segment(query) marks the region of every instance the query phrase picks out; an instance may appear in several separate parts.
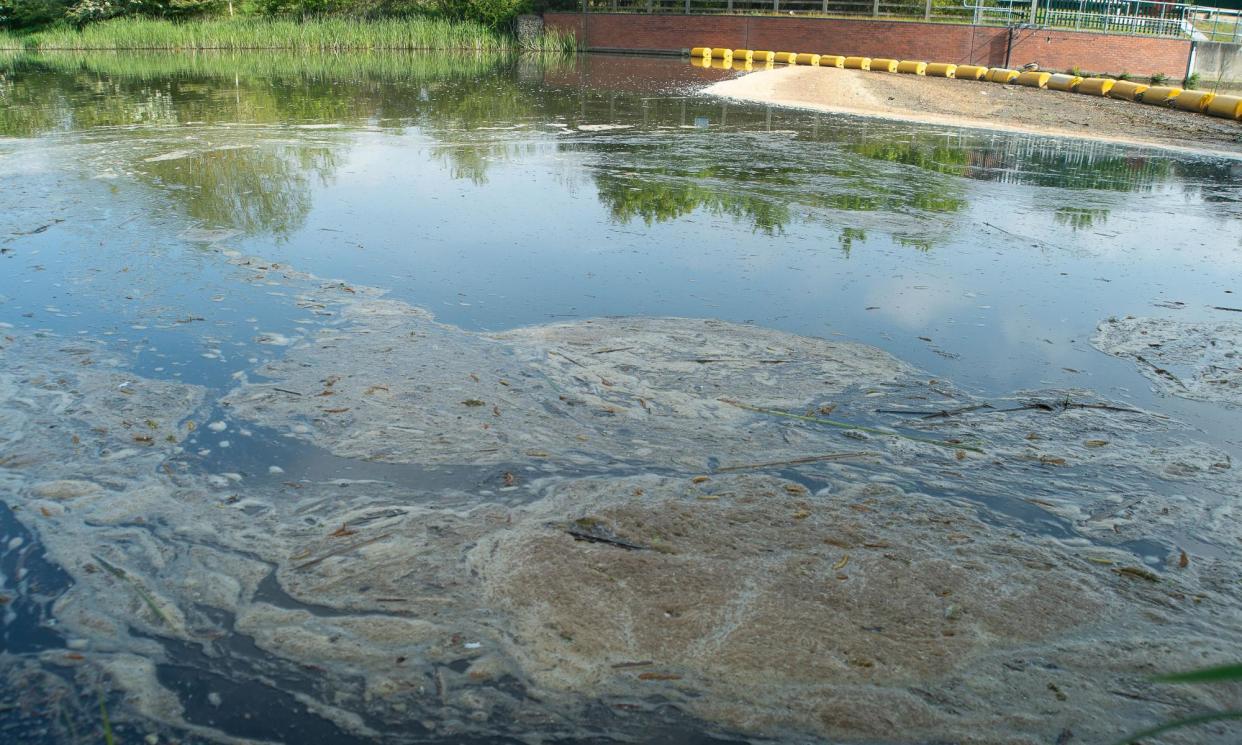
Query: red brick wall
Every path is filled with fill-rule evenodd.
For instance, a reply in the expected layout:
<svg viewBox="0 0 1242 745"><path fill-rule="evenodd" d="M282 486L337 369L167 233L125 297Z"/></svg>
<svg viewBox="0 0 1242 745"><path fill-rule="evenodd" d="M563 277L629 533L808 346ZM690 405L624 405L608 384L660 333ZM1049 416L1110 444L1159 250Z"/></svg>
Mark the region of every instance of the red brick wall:
<svg viewBox="0 0 1242 745"><path fill-rule="evenodd" d="M1035 62L1045 69L1060 70L1077 66L1087 71L1144 75L1161 72L1177 79L1185 75L1191 44L1189 40L1149 38L1056 30L1014 29L1010 47L1010 29L962 25L864 20L729 16L610 14L548 13L544 17L546 26L576 33L581 48L659 51L675 51L694 46L709 46L888 57L997 66L1005 65L1008 53L1010 67Z"/></svg>

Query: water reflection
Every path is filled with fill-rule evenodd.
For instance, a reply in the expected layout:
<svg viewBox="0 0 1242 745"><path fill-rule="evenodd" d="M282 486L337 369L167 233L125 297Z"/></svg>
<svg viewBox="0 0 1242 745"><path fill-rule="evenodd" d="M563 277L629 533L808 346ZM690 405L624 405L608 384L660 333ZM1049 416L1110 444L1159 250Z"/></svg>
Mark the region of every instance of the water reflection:
<svg viewBox="0 0 1242 745"><path fill-rule="evenodd" d="M313 179L322 184L330 182L341 157L333 148L293 147L278 145L226 146L202 152L175 151L147 158L134 168L141 179L165 189L170 201L180 206L186 215L202 225L223 226L248 234L264 233L283 238L302 226L312 207L310 186Z"/></svg>
<svg viewBox="0 0 1242 745"><path fill-rule="evenodd" d="M670 80L668 61L592 57L579 62L474 55L455 57L381 54L338 56L250 55L18 55L0 62L0 135L30 137L110 127L147 127L149 132L212 125L329 126L422 136L449 178L484 185L496 166L550 150L580 157L598 198L615 222L654 225L701 212L730 218L765 235L779 234L798 221L834 226L847 249L869 232L882 232L907 245L930 249L953 233L953 215L968 208L971 180L1101 192L1148 192L1175 181L1192 190L1232 176L1228 163L1180 159L1097 143L921 128L874 122L859 128L848 119L729 104L679 93L687 85L736 72L683 66ZM348 133L283 139L239 131L230 139L215 131L211 142L188 148L172 139L153 138L130 149L128 167L205 225L286 237L304 223L316 184L329 183L357 143ZM1089 207L1049 203L1045 208L1061 223L1080 230L1103 223L1112 208L1098 199ZM1204 199L1232 200L1231 192L1204 188Z"/></svg>

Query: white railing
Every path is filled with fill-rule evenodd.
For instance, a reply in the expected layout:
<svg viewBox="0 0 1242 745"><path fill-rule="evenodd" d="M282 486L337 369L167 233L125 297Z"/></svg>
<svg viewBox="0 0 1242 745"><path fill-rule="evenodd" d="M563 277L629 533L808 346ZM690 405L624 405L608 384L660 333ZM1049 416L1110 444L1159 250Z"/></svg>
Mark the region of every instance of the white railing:
<svg viewBox="0 0 1242 745"><path fill-rule="evenodd" d="M1188 38L1204 41L1242 41L1242 11L1215 8L1152 0L581 0L581 7L589 12L770 15L841 18L866 18L972 24L987 26L1049 27L1130 35Z"/></svg>

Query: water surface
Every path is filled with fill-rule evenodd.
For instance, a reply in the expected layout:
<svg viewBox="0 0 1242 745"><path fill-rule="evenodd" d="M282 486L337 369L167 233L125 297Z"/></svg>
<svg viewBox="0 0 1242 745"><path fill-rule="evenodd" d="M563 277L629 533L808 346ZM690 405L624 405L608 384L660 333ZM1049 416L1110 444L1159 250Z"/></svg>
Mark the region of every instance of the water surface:
<svg viewBox="0 0 1242 745"><path fill-rule="evenodd" d="M1242 303L1242 163L1234 160L1075 140L885 122L722 102L696 92L729 72L692 67L679 60L600 56L569 60L404 56L160 55L16 56L0 62L0 324L101 340L139 375L204 384L215 397L315 326L285 288L245 280L224 252L240 252L344 283L377 287L466 330L497 330L570 319L635 315L709 317L871 344L981 395L1003 395L1027 388L1084 387L1189 421L1225 452L1240 453L1236 413L1209 404L1158 397L1130 364L1095 352L1087 341L1101 319L1128 314L1220 321ZM49 645L45 606L24 601L13 606L4 648L30 654ZM274 729L239 725L228 730L242 736L312 737L284 699L270 702ZM3 562L7 594L21 574L9 568L35 546L7 511L0 525L13 542ZM220 682L190 663L186 671L160 670L190 698ZM216 471L271 458L256 444L243 454L213 453ZM311 452L319 474L352 468ZM192 711L190 722L215 724L213 711ZM66 580L49 567L44 595ZM9 723L36 742L38 726Z"/></svg>

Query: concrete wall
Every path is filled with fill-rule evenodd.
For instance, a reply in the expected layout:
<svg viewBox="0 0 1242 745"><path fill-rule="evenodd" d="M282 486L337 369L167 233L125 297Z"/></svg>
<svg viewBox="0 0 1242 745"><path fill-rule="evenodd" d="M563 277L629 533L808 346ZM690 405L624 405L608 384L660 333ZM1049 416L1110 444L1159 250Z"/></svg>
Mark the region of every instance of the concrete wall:
<svg viewBox="0 0 1242 745"><path fill-rule="evenodd" d="M1195 48L1193 72L1200 74L1201 86L1218 81L1226 83L1242 83L1242 44L1219 42L1195 42Z"/></svg>
<svg viewBox="0 0 1242 745"><path fill-rule="evenodd" d="M1135 37L1059 30L1018 29L892 21L713 15L558 13L545 13L545 26L576 33L580 47L590 50L677 51L697 45L767 50L843 54L1000 66L1019 66L1033 61L1045 69L1060 70L1077 66L1087 71L1144 75L1160 72L1179 79L1186 74L1191 45L1189 40Z"/></svg>

